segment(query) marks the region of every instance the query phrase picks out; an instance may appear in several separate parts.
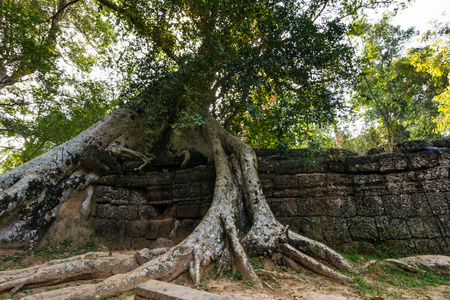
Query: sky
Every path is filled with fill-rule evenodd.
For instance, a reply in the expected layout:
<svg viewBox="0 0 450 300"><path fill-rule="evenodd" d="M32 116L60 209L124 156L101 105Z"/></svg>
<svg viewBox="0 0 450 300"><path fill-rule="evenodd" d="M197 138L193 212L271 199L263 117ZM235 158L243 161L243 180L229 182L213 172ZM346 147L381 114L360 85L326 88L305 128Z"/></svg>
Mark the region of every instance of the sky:
<svg viewBox="0 0 450 300"><path fill-rule="evenodd" d="M412 5L410 4L408 8L399 12L397 16L393 19L392 23L396 25L400 25L405 29L411 27L416 27L422 33L431 28L430 23L433 19L438 19L442 21L450 19L450 0L416 0ZM446 16L442 15L446 12L447 14Z"/></svg>

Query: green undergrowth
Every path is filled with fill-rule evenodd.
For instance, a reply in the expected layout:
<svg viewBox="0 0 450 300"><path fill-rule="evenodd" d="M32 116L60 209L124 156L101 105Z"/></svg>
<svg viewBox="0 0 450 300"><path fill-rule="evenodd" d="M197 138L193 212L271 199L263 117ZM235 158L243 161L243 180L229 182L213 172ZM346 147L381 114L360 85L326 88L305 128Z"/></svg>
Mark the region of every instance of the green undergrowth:
<svg viewBox="0 0 450 300"><path fill-rule="evenodd" d="M383 261L384 259L393 258L400 258L408 255L399 254L391 256L382 251L370 254L350 253L343 253L343 256L351 262L356 267L360 270L359 274L353 276L352 289L364 299L411 299L411 296L420 299L450 299L450 276L424 268L419 268L425 273L417 273L409 272ZM374 259L377 263L361 268Z"/></svg>

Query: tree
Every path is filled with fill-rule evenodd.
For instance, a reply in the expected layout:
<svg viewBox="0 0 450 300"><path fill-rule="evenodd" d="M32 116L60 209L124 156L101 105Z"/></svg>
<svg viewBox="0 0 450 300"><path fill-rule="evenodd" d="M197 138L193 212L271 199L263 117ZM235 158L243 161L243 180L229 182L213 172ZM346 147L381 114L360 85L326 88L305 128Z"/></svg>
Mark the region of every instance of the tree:
<svg viewBox="0 0 450 300"><path fill-rule="evenodd" d="M97 284L68 288L42 294L45 299L89 296L93 294L109 295L121 290L131 289L147 278L170 279L187 270L196 285L200 282L201 269L218 259L222 267L232 263L253 285L260 287L261 283L247 260L247 256L270 255L279 251L317 272L346 282L350 279L301 252L309 252L336 267L349 270L350 266L344 258L326 246L298 235L280 224L273 215L264 197L258 177L256 156L250 146L224 129L223 125L229 126L237 116L252 112L252 107L266 105L260 99L272 96L289 109L282 113L288 116L300 115L300 120L312 121L330 117L339 103L333 87L345 81L351 73L350 48L343 38L348 29L341 19L356 13L357 5L376 5L376 2L284 1L160 1L127 0L121 1L99 0L104 9L114 11L120 19L126 21L139 39L138 46L144 50L134 82L126 93L128 97L121 107L68 142L39 157L0 176L0 183L4 191L0 196L2 211L3 236L6 242L34 246L52 219L52 212L74 191L82 188L100 176L97 173L80 167L80 161L87 152L120 155L134 155L143 159L145 165L152 158L142 153L149 144L153 155L171 152L198 152L215 163L216 182L213 202L207 214L191 235L179 244L127 274L113 276ZM26 217L22 214L28 210L39 211L45 218ZM33 280L26 276L20 284Z"/></svg>
<svg viewBox="0 0 450 300"><path fill-rule="evenodd" d="M425 72L431 75L435 81L439 83L439 88L433 100L439 105L439 115L433 121L437 123L437 127L434 129L436 133L447 134L450 123L450 87L449 83L450 77L450 53L449 49L450 45L449 39L450 33L450 23L440 23L434 24L435 30L427 32L423 36L423 41L424 41L430 44L426 47L414 52L412 56L412 62L418 71Z"/></svg>
<svg viewBox="0 0 450 300"><path fill-rule="evenodd" d="M102 80L90 77L89 73L114 57L111 45L117 46L118 31L113 30L111 22L114 16L91 9L94 2L84 1L34 1L6 0L0 2L0 139L4 147L0 146L0 157L4 157L0 163L0 173L27 161L72 138L108 113L118 98L117 90L121 89L120 85L125 84L125 80L117 86L117 82ZM117 77L123 77L124 72L117 68L115 72Z"/></svg>
<svg viewBox="0 0 450 300"><path fill-rule="evenodd" d="M389 147L395 143L411 139L428 139L439 137L432 132L436 125L432 121L437 115L437 106L433 99L446 85L446 80L441 77L433 77L429 73L419 70L415 67L413 58L418 53L426 51L426 49L410 49L405 56L403 47L416 33L413 27L405 31L398 26L389 25L389 17L385 17L377 24L372 25L365 23L360 24L358 29L363 41L364 49L361 55L361 68L359 79L356 83L352 100L354 108L361 110L367 122L378 122L380 127L375 131L379 131L381 140L376 143L381 144L386 143ZM377 128L377 124L371 127ZM373 134L373 130L368 130Z"/></svg>

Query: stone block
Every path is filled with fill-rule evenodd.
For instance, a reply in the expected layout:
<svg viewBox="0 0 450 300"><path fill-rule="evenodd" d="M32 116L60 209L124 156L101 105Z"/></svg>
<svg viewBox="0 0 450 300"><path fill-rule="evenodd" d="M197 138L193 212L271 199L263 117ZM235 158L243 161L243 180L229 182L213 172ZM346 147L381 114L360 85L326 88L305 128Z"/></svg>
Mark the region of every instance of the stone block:
<svg viewBox="0 0 450 300"><path fill-rule="evenodd" d="M446 237L450 238L450 215L440 215L436 217L438 221L438 226L439 224L442 234L443 232L444 237Z"/></svg>
<svg viewBox="0 0 450 300"><path fill-rule="evenodd" d="M290 198L288 199L284 199L285 215L291 217L296 216L298 215L297 208L297 199L294 199Z"/></svg>
<svg viewBox="0 0 450 300"><path fill-rule="evenodd" d="M379 171L383 173L387 173L404 171L409 169L409 166L407 158L402 154L398 154L391 153L384 155L380 155L380 167Z"/></svg>
<svg viewBox="0 0 450 300"><path fill-rule="evenodd" d="M418 217L413 218L409 218L407 221L409 227L412 235L415 238L435 238L440 237L440 233L438 225L434 217L424 217L422 218Z"/></svg>
<svg viewBox="0 0 450 300"><path fill-rule="evenodd" d="M380 169L380 164L379 157L378 155L376 156L370 156L364 157L360 156L354 157L347 157L345 161L345 167L347 172L350 173L375 173L379 171Z"/></svg>
<svg viewBox="0 0 450 300"><path fill-rule="evenodd" d="M268 203L270 208L271 208L272 213L277 217L284 217L286 216L285 213L286 212L285 203L283 198L271 198L273 199L268 199Z"/></svg>
<svg viewBox="0 0 450 300"><path fill-rule="evenodd" d="M177 218L183 219L184 218L201 218L201 202L197 201L191 201L187 202L180 202L176 204L176 214Z"/></svg>
<svg viewBox="0 0 450 300"><path fill-rule="evenodd" d="M201 199L202 195L200 187L200 183L196 182L193 182L189 184L175 184L173 188L173 200L174 202L185 201L197 201Z"/></svg>
<svg viewBox="0 0 450 300"><path fill-rule="evenodd" d="M416 193L418 194L413 194L411 195L411 199L413 206L415 210L415 215L418 216L431 216L432 212L430 208L428 197L425 193Z"/></svg>
<svg viewBox="0 0 450 300"><path fill-rule="evenodd" d="M409 157L408 163L410 163L409 167L414 170L416 170L426 168L433 168L439 165L438 157L437 156L434 152L428 151L419 151L421 152L412 153L408 153L408 159Z"/></svg>
<svg viewBox="0 0 450 300"><path fill-rule="evenodd" d="M440 254L444 253L445 249L442 249L440 244L437 240L433 239L414 239L414 242L416 246L416 253Z"/></svg>
<svg viewBox="0 0 450 300"><path fill-rule="evenodd" d="M114 207L115 213L114 211L115 217L116 219L123 220L134 220L138 218L138 208L137 206L125 205L121 205L123 206Z"/></svg>
<svg viewBox="0 0 450 300"><path fill-rule="evenodd" d="M386 216L375 217L375 220L380 239L382 241L391 240L395 240L410 239L412 236L407 223L405 219L398 219L390 218Z"/></svg>
<svg viewBox="0 0 450 300"><path fill-rule="evenodd" d="M161 220L152 220L148 221L147 226L145 233L145 238L149 239L166 238L168 237L172 229L175 221L172 219L165 219Z"/></svg>
<svg viewBox="0 0 450 300"><path fill-rule="evenodd" d="M386 215L390 216L394 218L404 218L409 217L416 216L416 210L411 195L387 195L382 197L385 211Z"/></svg>
<svg viewBox="0 0 450 300"><path fill-rule="evenodd" d="M162 215L163 212L157 207L150 205L143 205L138 207L138 217L136 217L140 220L148 220L156 218Z"/></svg>
<svg viewBox="0 0 450 300"><path fill-rule="evenodd" d="M96 207L96 217L101 218L106 218L111 219L115 218L115 207L109 204L98 204Z"/></svg>
<svg viewBox="0 0 450 300"><path fill-rule="evenodd" d="M185 220L181 220L179 225L176 231L176 238L179 239L183 239L187 237L188 235L192 233L199 223L201 221L197 219L183 219Z"/></svg>
<svg viewBox="0 0 450 300"><path fill-rule="evenodd" d="M356 196L382 196L388 194L386 184L383 184L379 185L355 185L353 189L353 194Z"/></svg>
<svg viewBox="0 0 450 300"><path fill-rule="evenodd" d="M142 205L147 204L147 199L141 194L143 193L133 190L131 192L130 190L129 204L132 205Z"/></svg>
<svg viewBox="0 0 450 300"><path fill-rule="evenodd" d="M280 175L273 178L273 184L272 188L273 192L273 196L278 198L281 197L295 197L300 196L300 193L298 185L298 180L296 176L290 175Z"/></svg>
<svg viewBox="0 0 450 300"><path fill-rule="evenodd" d="M150 186L146 188L146 197L149 203L163 201L168 201L172 200L172 187L170 186Z"/></svg>
<svg viewBox="0 0 450 300"><path fill-rule="evenodd" d="M435 215L450 215L450 209L445 200L446 200L441 193L435 192L431 192L433 193L426 193L426 202L424 203L429 204L432 214Z"/></svg>
<svg viewBox="0 0 450 300"><path fill-rule="evenodd" d="M322 217L320 222L322 229L322 236L323 240L326 244L330 246L339 245L339 244L353 242L349 232L347 220L341 217Z"/></svg>
<svg viewBox="0 0 450 300"><path fill-rule="evenodd" d="M215 180L207 180L209 181L204 181L200 182L201 199L206 200L208 200L210 203L212 200L214 195L215 185Z"/></svg>
<svg viewBox="0 0 450 300"><path fill-rule="evenodd" d="M349 229L351 236L354 241L358 241L375 242L379 240L379 235L375 221L375 218L371 217L354 217L349 219Z"/></svg>
<svg viewBox="0 0 450 300"><path fill-rule="evenodd" d="M386 189L388 194L396 195L403 194L414 194L419 192L418 186L417 182L404 182L394 183L388 182L386 185Z"/></svg>
<svg viewBox="0 0 450 300"><path fill-rule="evenodd" d="M384 206L383 201L381 196L374 195L376 196L356 196L352 198L353 202L355 206L355 214L358 216L375 216L384 215L385 211L384 210Z"/></svg>
<svg viewBox="0 0 450 300"><path fill-rule="evenodd" d="M178 285L161 281L151 280L147 280L146 282L139 285L136 290L136 294L135 299L138 300L152 299L167 300L213 300L236 300L230 297L212 294L207 292L201 291Z"/></svg>
<svg viewBox="0 0 450 300"><path fill-rule="evenodd" d="M119 188L111 186L98 186L95 190L93 195L96 203L110 203L115 202L113 203L117 205L122 204L128 204L129 196L129 190L124 188Z"/></svg>
<svg viewBox="0 0 450 300"><path fill-rule="evenodd" d="M129 237L136 238L143 238L145 235L148 224L147 223L149 222L145 221L135 220L127 223L127 226L125 231L125 235Z"/></svg>
<svg viewBox="0 0 450 300"><path fill-rule="evenodd" d="M302 217L310 216L310 204L307 198L299 198L301 199L297 199L296 204L297 202L297 212L298 216Z"/></svg>
<svg viewBox="0 0 450 300"><path fill-rule="evenodd" d="M190 168L182 170L177 170L175 175L174 182L175 185L180 184L190 184L194 182L198 182L210 180L215 180L215 171L214 167L202 165L194 168Z"/></svg>
<svg viewBox="0 0 450 300"><path fill-rule="evenodd" d="M321 218L319 217L298 217L292 219L291 224L292 230L300 234L305 236L319 241L323 241L322 232Z"/></svg>
<svg viewBox="0 0 450 300"><path fill-rule="evenodd" d="M100 237L120 237L124 236L124 232L127 224L126 221L122 220L108 219L98 219L94 224L94 234Z"/></svg>
<svg viewBox="0 0 450 300"><path fill-rule="evenodd" d="M357 174L353 176L352 177L352 184L358 186L377 185L381 185L385 183L386 181L385 176L384 176L377 174Z"/></svg>
<svg viewBox="0 0 450 300"><path fill-rule="evenodd" d="M326 216L347 217L351 217L356 215L356 211L351 196L329 196L327 197L320 197L308 198L308 204L309 210L308 214L312 216Z"/></svg>

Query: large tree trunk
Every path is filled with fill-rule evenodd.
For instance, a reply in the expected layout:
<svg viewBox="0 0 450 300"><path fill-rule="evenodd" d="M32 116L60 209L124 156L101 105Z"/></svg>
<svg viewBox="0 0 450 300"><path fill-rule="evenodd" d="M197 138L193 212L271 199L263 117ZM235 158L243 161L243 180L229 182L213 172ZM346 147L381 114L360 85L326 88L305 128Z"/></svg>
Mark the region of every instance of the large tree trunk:
<svg viewBox="0 0 450 300"><path fill-rule="evenodd" d="M257 160L254 151L241 140L225 131L221 125L210 117L204 127L195 129L177 147L202 153L215 162L216 178L214 197L208 212L196 229L181 243L144 263L127 273L114 275L99 283L66 288L29 296L25 299L64 299L97 295L109 295L132 289L148 278L163 280L172 280L182 273L188 271L194 283L199 285L202 270L214 261L219 259L219 273L227 266L235 266L254 286L263 287L260 280L248 262L247 255L252 256L260 255L269 256L276 252L282 253L316 272L340 281L349 281L348 277L339 273L302 252L313 253L316 258L326 261L329 265L342 269L351 270L350 265L338 254L323 244L308 239L290 231L276 220L269 207L263 194L257 172ZM140 127L141 118L128 110L124 109L115 112L74 139L43 156L0 177L0 182L4 191L1 197L3 220L2 233L3 243L24 243L29 241L31 246L35 245L47 224L38 224L34 229L35 233L27 236L23 231L32 226L30 220L22 220L16 216L29 206L35 209L45 208L47 214L56 214L60 204L71 192L84 186L98 174L79 169L79 162L89 145L97 145L101 150L123 153L126 148L138 149L139 138L144 145ZM61 271L61 263L42 266L39 273L46 274ZM27 284L36 284L23 273L18 278ZM13 275L7 272L0 274L0 283L2 278ZM29 192L37 182L39 187L37 191ZM12 285L4 286L0 284L0 290L10 289ZM135 136L133 140L126 141L125 136ZM40 204L46 201L50 204Z"/></svg>

